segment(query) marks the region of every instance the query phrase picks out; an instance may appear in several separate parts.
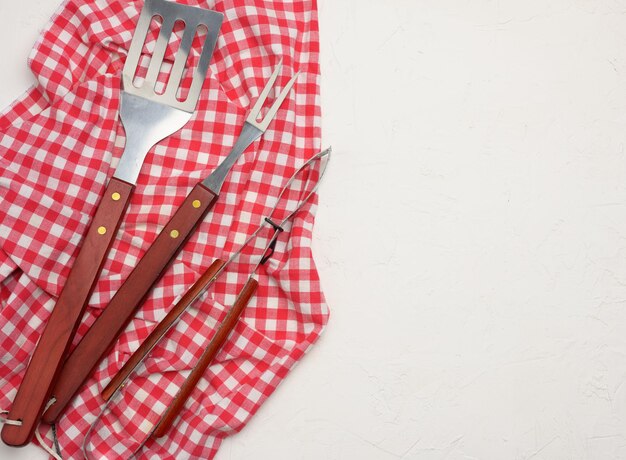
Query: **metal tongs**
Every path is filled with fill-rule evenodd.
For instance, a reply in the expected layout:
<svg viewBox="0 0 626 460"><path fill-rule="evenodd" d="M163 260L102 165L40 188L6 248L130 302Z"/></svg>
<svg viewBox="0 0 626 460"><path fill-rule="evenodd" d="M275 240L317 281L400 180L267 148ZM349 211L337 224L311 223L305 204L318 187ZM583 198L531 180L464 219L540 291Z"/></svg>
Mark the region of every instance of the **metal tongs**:
<svg viewBox="0 0 626 460"><path fill-rule="evenodd" d="M255 276L260 266L264 265L273 255L278 239L285 226L309 200L317 189L324 174L330 158L331 147L312 157L297 170L282 189L273 208L251 235L226 262L220 259L215 260L165 317L156 327L104 389L101 394L106 404L87 432L83 444L83 453L88 460L90 452L88 448L93 430L117 396L121 392L140 365L159 342L178 322L185 311L205 292L209 289L216 280L242 252L264 229L271 228L272 233L260 257L235 301L208 344L205 350L166 410L134 452L135 455L150 438L163 437L168 431L207 368L220 350L238 321L243 311L256 290L258 283ZM312 181L308 178L304 180L304 189L300 191L298 200L294 200L292 194L296 192L293 187L304 171L308 170L311 165L326 160L320 168L319 176L307 193L306 187ZM278 223L275 215L282 211L285 215Z"/></svg>

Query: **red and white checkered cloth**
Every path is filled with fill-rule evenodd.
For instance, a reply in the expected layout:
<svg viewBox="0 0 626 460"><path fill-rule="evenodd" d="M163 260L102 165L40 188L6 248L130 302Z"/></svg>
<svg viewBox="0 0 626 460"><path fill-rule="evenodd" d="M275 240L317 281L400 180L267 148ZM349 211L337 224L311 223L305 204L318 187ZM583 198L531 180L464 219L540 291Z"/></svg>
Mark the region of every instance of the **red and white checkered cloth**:
<svg viewBox="0 0 626 460"><path fill-rule="evenodd" d="M128 210L93 295L75 343L99 314L188 192L227 155L253 103L281 56L284 66L278 81L282 86L297 69L302 74L266 134L243 155L230 173L219 200L149 297L114 348L58 422L59 442L65 458L82 458L81 447L86 431L104 404L98 393L155 325L216 257L226 258L244 241L274 204L278 191L296 169L321 148L317 6L315 0L280 0L218 1L186 0L188 4L218 10L226 15L196 113L187 126L155 147L147 157ZM9 409L41 332L64 283L99 198L118 161L124 136L118 117L120 73L143 2L126 0L67 0L53 18L34 47L29 62L38 84L11 105L0 117L0 408ZM164 459L213 458L223 438L241 429L320 334L329 318L310 248L316 198L297 215L289 231L282 235L274 257L259 271L259 288L230 338L202 380L168 436L143 446L138 457ZM146 430L171 400L241 288L266 241L262 236L225 274L154 351L139 376L131 382L93 436L93 458L126 458L144 439Z"/></svg>

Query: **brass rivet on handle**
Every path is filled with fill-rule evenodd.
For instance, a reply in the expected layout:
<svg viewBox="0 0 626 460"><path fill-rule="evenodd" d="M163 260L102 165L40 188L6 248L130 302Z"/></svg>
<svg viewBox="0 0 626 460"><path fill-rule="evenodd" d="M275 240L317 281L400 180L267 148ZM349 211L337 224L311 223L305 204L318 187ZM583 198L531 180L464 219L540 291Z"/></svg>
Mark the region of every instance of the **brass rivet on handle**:
<svg viewBox="0 0 626 460"><path fill-rule="evenodd" d="M102 226L99 226L97 230L100 235L104 235L105 234L107 230L106 227Z"/></svg>
<svg viewBox="0 0 626 460"><path fill-rule="evenodd" d="M121 196L120 193L116 192L113 192L111 196L112 200L116 201L120 200Z"/></svg>
<svg viewBox="0 0 626 460"><path fill-rule="evenodd" d="M173 238L177 238L179 235L179 234L178 230L175 229L170 232L170 236Z"/></svg>
<svg viewBox="0 0 626 460"><path fill-rule="evenodd" d="M192 202L192 206L195 208L199 208L201 205L201 201L199 200L195 200Z"/></svg>

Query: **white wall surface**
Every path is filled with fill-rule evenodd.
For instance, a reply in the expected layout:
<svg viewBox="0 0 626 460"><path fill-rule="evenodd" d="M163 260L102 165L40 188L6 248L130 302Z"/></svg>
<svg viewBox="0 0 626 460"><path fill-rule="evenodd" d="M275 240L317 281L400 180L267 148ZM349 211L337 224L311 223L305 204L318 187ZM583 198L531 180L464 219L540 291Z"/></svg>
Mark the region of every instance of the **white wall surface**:
<svg viewBox="0 0 626 460"><path fill-rule="evenodd" d="M333 317L322 339L241 433L225 441L216 459L326 460L625 459L626 451L626 3L618 1L567 0L540 1L446 0L320 0L323 78L324 143L334 145L334 157L321 191L314 250ZM60 0L0 1L0 106L6 105L32 83L25 64L30 45ZM35 448L16 450L0 446L0 459L45 459Z"/></svg>

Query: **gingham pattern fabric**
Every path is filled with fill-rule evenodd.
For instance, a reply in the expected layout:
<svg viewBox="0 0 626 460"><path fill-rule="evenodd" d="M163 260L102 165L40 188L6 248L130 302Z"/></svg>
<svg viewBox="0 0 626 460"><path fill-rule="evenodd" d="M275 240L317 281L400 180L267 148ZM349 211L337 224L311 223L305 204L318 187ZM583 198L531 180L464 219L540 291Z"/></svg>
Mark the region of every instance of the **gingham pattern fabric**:
<svg viewBox="0 0 626 460"><path fill-rule="evenodd" d="M159 144L147 156L131 202L77 334L76 343L108 302L191 188L214 169L230 150L252 105L281 56L284 67L278 81L280 88L299 69L301 76L264 136L245 152L227 178L220 199L150 295L116 345L83 388L58 423L59 442L65 458L82 458L81 448L86 431L105 405L98 393L163 316L216 257L227 258L251 234L273 205L280 188L298 167L321 148L317 6L314 0L185 1L189 4L224 12L224 21L196 113L182 130ZM9 409L55 300L65 281L98 200L121 155L125 135L118 118L120 74L142 2L125 0L70 0L63 4L38 40L28 61L38 83L0 115L0 408ZM209 368L167 437L144 444L138 458L170 459L213 458L223 438L240 430L320 335L329 317L310 248L316 197L301 210L280 240L274 257L258 271L259 288L215 363ZM126 458L144 442L146 432L172 398L246 280L270 234L261 234L158 346L94 431L91 458ZM153 45L153 36L144 45L148 53ZM39 429L49 435L47 425Z"/></svg>

